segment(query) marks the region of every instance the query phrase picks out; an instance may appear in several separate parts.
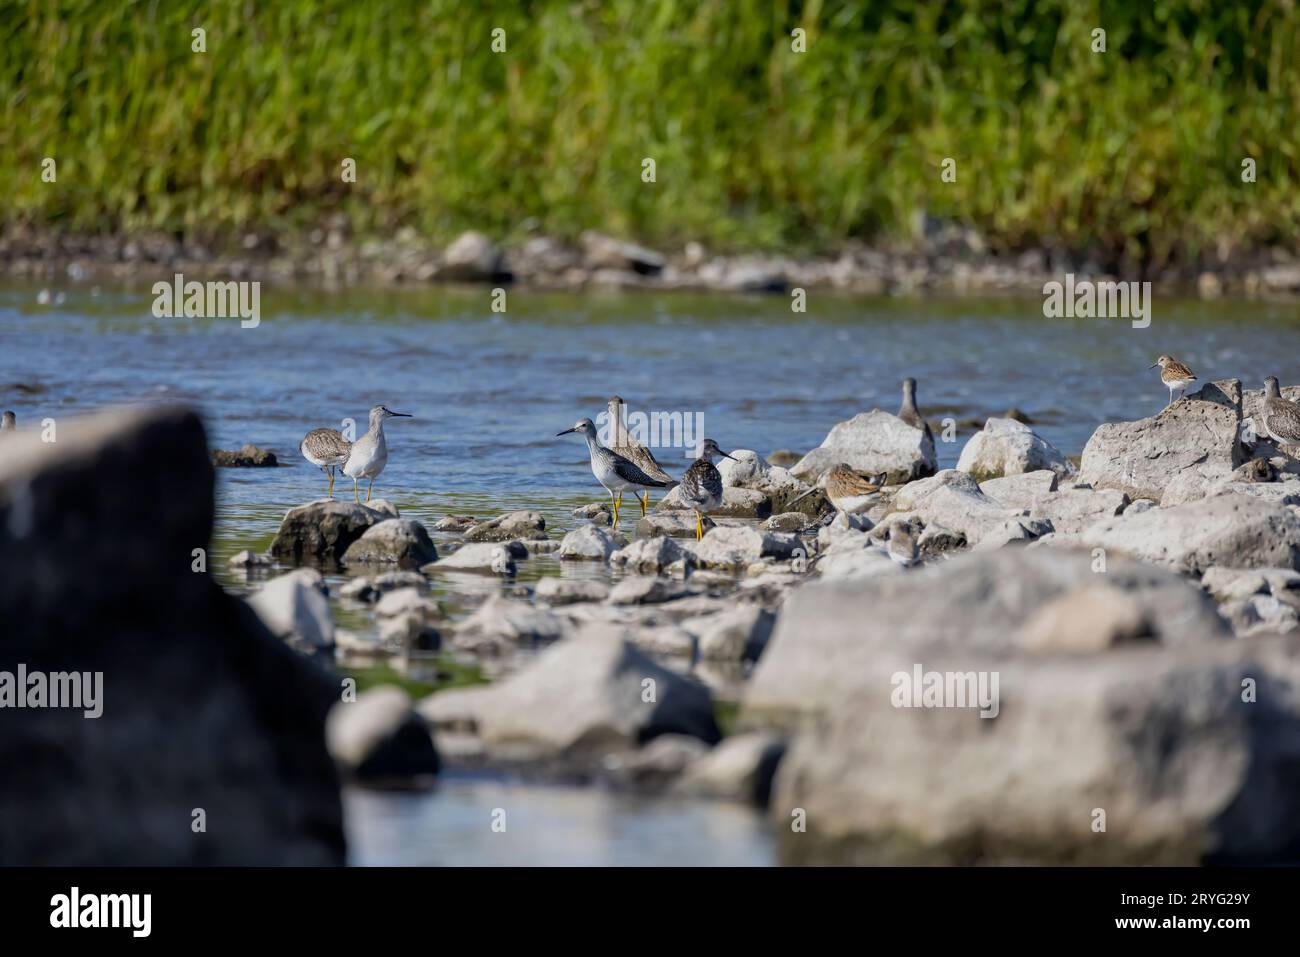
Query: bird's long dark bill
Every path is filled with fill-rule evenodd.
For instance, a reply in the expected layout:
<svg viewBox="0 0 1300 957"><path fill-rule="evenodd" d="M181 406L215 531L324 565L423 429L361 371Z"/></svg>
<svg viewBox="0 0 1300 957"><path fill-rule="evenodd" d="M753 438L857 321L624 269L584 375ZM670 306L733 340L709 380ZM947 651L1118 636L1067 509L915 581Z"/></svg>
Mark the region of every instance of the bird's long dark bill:
<svg viewBox="0 0 1300 957"><path fill-rule="evenodd" d="M1158 363L1154 363L1147 368L1149 369L1153 369L1157 367Z"/></svg>
<svg viewBox="0 0 1300 957"><path fill-rule="evenodd" d="M412 414L404 413L398 413L394 412L390 414L395 417L413 417Z"/></svg>
<svg viewBox="0 0 1300 957"><path fill-rule="evenodd" d="M575 428L571 428L556 434L558 436L556 437L575 432L576 430Z"/></svg>
<svg viewBox="0 0 1300 957"><path fill-rule="evenodd" d="M719 449L719 453L724 457L730 459L734 461L739 461L733 456L720 450Z"/></svg>
<svg viewBox="0 0 1300 957"><path fill-rule="evenodd" d="M819 489L816 485L789 502L788 504L792 505L797 502L810 495Z"/></svg>

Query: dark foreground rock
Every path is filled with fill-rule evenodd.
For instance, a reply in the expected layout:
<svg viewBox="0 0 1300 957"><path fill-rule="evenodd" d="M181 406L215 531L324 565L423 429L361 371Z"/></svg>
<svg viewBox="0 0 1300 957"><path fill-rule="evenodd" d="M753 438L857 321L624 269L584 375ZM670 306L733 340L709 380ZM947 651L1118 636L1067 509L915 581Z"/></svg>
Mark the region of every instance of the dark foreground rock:
<svg viewBox="0 0 1300 957"><path fill-rule="evenodd" d="M58 443L44 444L36 434L13 438L0 464L0 664L1 671L102 673L101 717L85 718L79 708L0 709L0 767L7 769L0 793L0 863L55 865L341 865L345 852L337 773L325 748L323 723L339 691L336 682L271 635L246 604L225 594L204 571L194 571L196 549L207 549L213 517L213 472L203 428L193 412L156 406L61 423Z"/></svg>

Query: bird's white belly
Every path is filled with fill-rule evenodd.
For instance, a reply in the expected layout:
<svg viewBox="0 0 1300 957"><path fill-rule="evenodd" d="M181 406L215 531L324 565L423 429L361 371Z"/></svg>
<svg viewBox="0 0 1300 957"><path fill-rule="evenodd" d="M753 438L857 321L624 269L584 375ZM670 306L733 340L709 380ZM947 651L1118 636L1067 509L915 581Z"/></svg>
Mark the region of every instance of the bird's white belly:
<svg viewBox="0 0 1300 957"><path fill-rule="evenodd" d="M387 453L386 446L379 446L371 449L354 449L342 470L346 476L356 478L373 478L378 476L384 469L387 459Z"/></svg>
<svg viewBox="0 0 1300 957"><path fill-rule="evenodd" d="M837 510L852 514L857 514L869 510L879 499L878 492L865 495L839 497L832 499L832 503Z"/></svg>
<svg viewBox="0 0 1300 957"><path fill-rule="evenodd" d="M604 468L599 461L593 459L591 465L593 475L601 485L611 492L624 492L634 487L618 475L613 468Z"/></svg>
<svg viewBox="0 0 1300 957"><path fill-rule="evenodd" d="M1174 390L1182 390L1188 387L1196 381L1195 379L1180 379L1178 380L1171 380L1165 383L1168 387Z"/></svg>

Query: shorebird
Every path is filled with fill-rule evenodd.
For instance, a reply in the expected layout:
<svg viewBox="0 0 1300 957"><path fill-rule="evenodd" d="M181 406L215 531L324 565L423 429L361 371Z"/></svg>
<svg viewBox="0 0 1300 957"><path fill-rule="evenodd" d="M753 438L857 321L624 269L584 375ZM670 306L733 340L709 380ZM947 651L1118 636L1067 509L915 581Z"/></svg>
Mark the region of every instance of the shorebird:
<svg viewBox="0 0 1300 957"><path fill-rule="evenodd" d="M360 478L365 477L369 479L366 503L370 501L374 480L383 470L386 465L388 454L383 428L384 420L391 417L413 417L409 414L393 412L381 404L370 409L368 432L352 444L349 455L342 468L344 474L354 479L354 498L360 503L358 484Z"/></svg>
<svg viewBox="0 0 1300 957"><path fill-rule="evenodd" d="M0 432L16 431L16 417L14 411L5 411L0 419Z"/></svg>
<svg viewBox="0 0 1300 957"><path fill-rule="evenodd" d="M916 382L914 378L908 377L903 381L902 402L897 416L908 424L923 431L933 445L933 436L928 423L921 414L916 403Z"/></svg>
<svg viewBox="0 0 1300 957"><path fill-rule="evenodd" d="M1192 373L1189 367L1167 355L1161 355L1148 369L1155 369L1158 365L1161 369L1161 381L1169 388L1169 400L1167 407L1172 404L1174 391L1178 390L1182 399L1186 389L1198 378Z"/></svg>
<svg viewBox="0 0 1300 957"><path fill-rule="evenodd" d="M713 458L720 456L735 460L733 456L721 450L713 439L706 438L703 443L701 455L684 473L678 489L681 502L694 510L697 518L696 541L703 537L703 515L719 506L723 497L723 483L720 473L713 464Z"/></svg>
<svg viewBox="0 0 1300 957"><path fill-rule="evenodd" d="M610 398L607 406L611 424L611 450L629 460L649 476L667 484L663 487L671 488L678 484L659 464L650 450L626 431L622 414L623 400L617 395ZM643 498L638 498L643 517L648 508L648 489L645 489Z"/></svg>
<svg viewBox="0 0 1300 957"><path fill-rule="evenodd" d="M309 431L300 444L300 452L310 463L326 472L329 478L328 497L332 499L332 489L336 467L341 467L347 462L351 449L351 445L338 430L327 428L319 428Z"/></svg>
<svg viewBox="0 0 1300 957"><path fill-rule="evenodd" d="M600 484L609 492L613 509L612 526L617 527L622 494L628 490L669 487L667 483L648 475L637 465L625 457L601 445L598 440L596 427L590 418L583 418L572 427L558 433L556 437L577 432L586 439L590 456L592 473Z"/></svg>
<svg viewBox="0 0 1300 957"><path fill-rule="evenodd" d="M1261 431L1279 445L1290 446L1300 445L1300 405L1285 399L1281 396L1278 378L1270 376L1264 380L1265 394L1262 410L1258 418Z"/></svg>
<svg viewBox="0 0 1300 957"><path fill-rule="evenodd" d="M890 526L889 534L888 553L891 560L905 568L910 567L918 562L918 545L915 531L911 523L900 521Z"/></svg>
<svg viewBox="0 0 1300 957"><path fill-rule="evenodd" d="M838 511L857 514L867 510L879 500L879 493L887 478L887 472L864 478L843 463L838 463L831 468L817 484L791 501L790 505L811 494L819 488L823 488L832 504Z"/></svg>

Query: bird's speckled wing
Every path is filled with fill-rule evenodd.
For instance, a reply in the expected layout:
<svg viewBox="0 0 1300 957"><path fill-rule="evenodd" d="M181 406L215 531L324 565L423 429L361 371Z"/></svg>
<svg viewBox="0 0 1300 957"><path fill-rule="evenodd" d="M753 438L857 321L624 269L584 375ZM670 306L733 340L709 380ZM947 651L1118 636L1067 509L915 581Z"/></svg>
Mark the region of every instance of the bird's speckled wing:
<svg viewBox="0 0 1300 957"><path fill-rule="evenodd" d="M632 484L645 487L666 487L669 483L651 476L627 458L617 453L610 451L613 470L621 479Z"/></svg>
<svg viewBox="0 0 1300 957"><path fill-rule="evenodd" d="M1264 411L1264 425L1267 431L1283 442L1300 444L1300 406L1282 399L1271 399L1266 401Z"/></svg>
<svg viewBox="0 0 1300 957"><path fill-rule="evenodd" d="M352 445L337 430L326 428L319 428L308 432L300 445L300 451L310 452L314 456L318 458L329 458L344 457L349 454Z"/></svg>
<svg viewBox="0 0 1300 957"><path fill-rule="evenodd" d="M639 444L634 445L630 444L613 448L612 451L631 462L639 468L647 475L665 484L672 484L676 481L667 473L657 461L649 449Z"/></svg>

